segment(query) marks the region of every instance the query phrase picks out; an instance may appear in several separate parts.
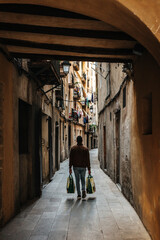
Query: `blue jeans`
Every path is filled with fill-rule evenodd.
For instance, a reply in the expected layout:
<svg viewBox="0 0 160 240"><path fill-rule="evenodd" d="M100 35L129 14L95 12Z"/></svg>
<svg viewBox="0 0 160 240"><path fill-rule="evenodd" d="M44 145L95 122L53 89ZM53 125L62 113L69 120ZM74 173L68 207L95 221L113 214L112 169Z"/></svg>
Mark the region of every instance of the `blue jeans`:
<svg viewBox="0 0 160 240"><path fill-rule="evenodd" d="M83 191L85 191L85 178L86 168L77 167L73 167L74 172L76 180L76 184L77 192L78 195L81 195L80 186L80 180L81 178L82 190Z"/></svg>

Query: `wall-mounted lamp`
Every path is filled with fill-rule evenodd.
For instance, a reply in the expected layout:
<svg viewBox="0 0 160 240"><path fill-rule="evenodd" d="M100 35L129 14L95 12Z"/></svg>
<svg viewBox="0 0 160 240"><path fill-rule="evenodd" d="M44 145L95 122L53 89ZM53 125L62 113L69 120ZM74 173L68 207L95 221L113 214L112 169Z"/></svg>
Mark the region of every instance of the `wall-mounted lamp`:
<svg viewBox="0 0 160 240"><path fill-rule="evenodd" d="M70 72L69 71L71 64L70 65L69 61L64 61L65 62L62 62L63 71L66 75Z"/></svg>

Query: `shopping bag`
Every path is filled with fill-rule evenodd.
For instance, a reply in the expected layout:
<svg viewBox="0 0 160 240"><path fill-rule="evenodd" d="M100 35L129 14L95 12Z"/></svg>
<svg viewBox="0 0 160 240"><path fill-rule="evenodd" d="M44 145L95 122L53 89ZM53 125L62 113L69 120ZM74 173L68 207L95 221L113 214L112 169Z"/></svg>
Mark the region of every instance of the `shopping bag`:
<svg viewBox="0 0 160 240"><path fill-rule="evenodd" d="M66 190L67 188L67 193L74 193L75 191L75 187L74 180L72 175L71 173L67 179L67 183Z"/></svg>
<svg viewBox="0 0 160 240"><path fill-rule="evenodd" d="M86 190L88 194L91 194L95 192L96 190L95 183L93 177L94 176L88 175L88 177L86 179Z"/></svg>

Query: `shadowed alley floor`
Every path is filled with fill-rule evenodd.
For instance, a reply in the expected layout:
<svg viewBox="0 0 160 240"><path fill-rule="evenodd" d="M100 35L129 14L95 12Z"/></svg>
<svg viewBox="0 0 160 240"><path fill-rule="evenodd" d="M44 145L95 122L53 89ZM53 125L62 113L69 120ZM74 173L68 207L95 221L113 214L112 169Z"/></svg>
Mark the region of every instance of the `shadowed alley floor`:
<svg viewBox="0 0 160 240"><path fill-rule="evenodd" d="M95 180L97 192L92 195L88 195L86 201L76 200L76 194L66 194L66 180L68 176L68 160L61 164L61 168L55 175L52 182L47 185L43 192L42 197L33 204L25 209L8 224L2 230L0 233L0 240L81 240L103 240L101 239L110 240L150 240L150 238L134 210L123 196L114 183L103 172L100 168L97 158L97 149L90 151L91 160L92 174Z"/></svg>

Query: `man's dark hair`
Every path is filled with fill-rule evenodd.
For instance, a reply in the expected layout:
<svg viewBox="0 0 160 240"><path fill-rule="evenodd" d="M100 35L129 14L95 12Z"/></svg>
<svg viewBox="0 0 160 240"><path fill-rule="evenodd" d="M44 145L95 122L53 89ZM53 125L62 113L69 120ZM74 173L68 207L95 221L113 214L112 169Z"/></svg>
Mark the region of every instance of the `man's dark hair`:
<svg viewBox="0 0 160 240"><path fill-rule="evenodd" d="M79 136L77 138L77 143L80 144L82 143L82 138L83 137Z"/></svg>

